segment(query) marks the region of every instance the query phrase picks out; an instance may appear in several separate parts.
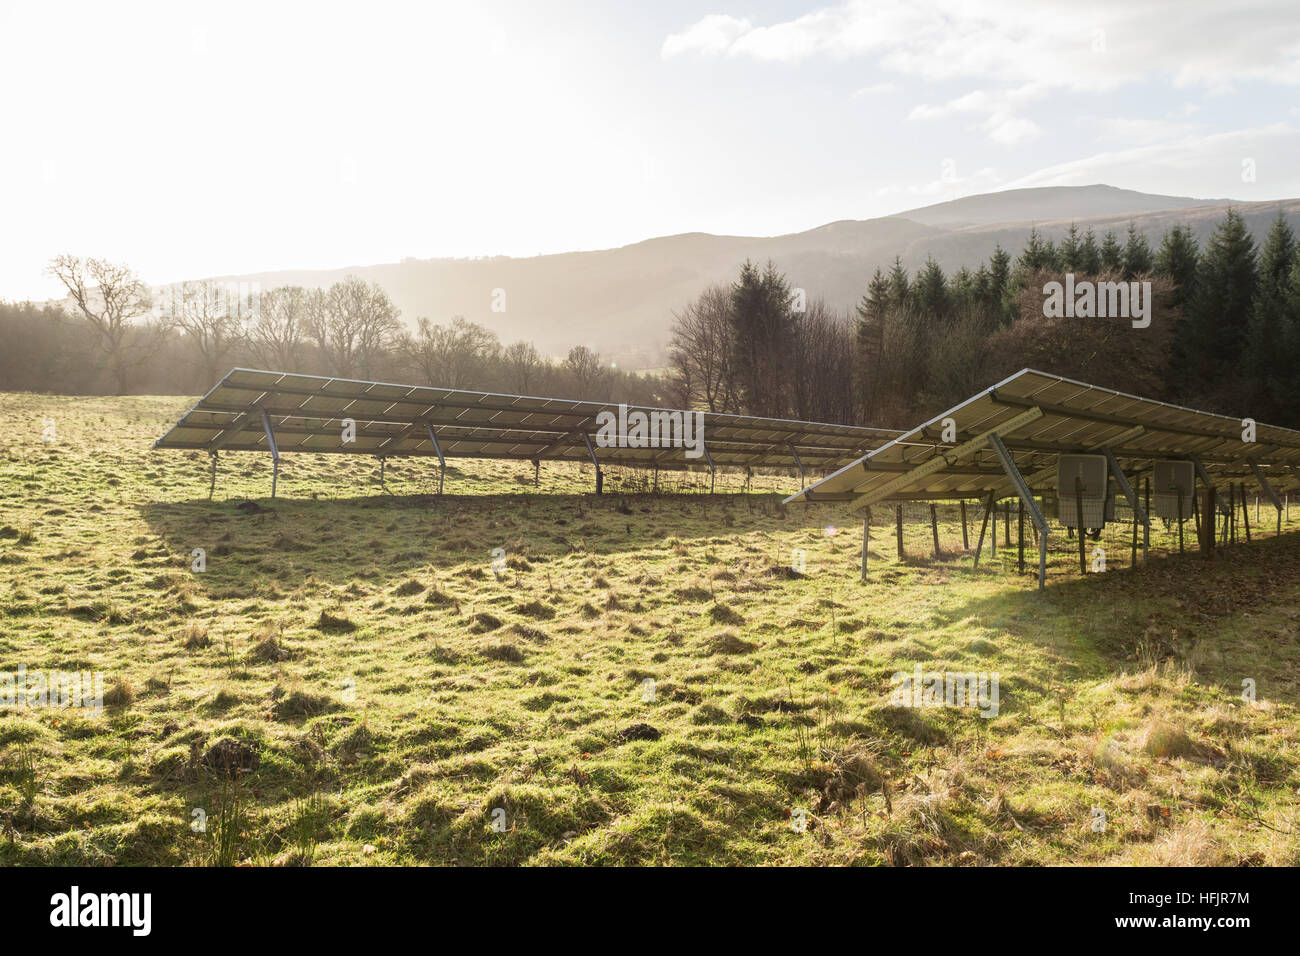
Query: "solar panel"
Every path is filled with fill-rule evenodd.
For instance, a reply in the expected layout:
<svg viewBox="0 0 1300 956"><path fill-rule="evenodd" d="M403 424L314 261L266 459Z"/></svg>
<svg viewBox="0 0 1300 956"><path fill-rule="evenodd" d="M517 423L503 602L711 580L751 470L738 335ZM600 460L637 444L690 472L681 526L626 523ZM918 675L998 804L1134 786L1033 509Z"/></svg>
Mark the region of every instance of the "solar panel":
<svg viewBox="0 0 1300 956"><path fill-rule="evenodd" d="M1154 469L1158 461L1190 462L1203 484L1216 487L1221 481L1236 485L1258 487L1282 514L1276 487L1300 476L1300 432L1173 405L1026 369L861 457L785 501L843 501L868 514L873 503L887 501L985 498L985 521L997 500L1015 495L1039 533L1038 585L1045 586L1048 523L1033 494L1056 494L1083 512L1082 482L1063 490L1058 487L1061 455L1102 455L1113 479L1133 508L1135 524L1144 525L1144 556L1151 522L1129 480ZM866 579L868 519L864 518L862 576ZM1107 501L1093 508L1092 521L1104 523ZM1180 490L1175 513L1180 519L1190 513ZM1081 571L1087 572L1083 533L1078 535ZM1077 513L1071 524L1090 528L1088 515ZM1212 525L1206 524L1208 546L1213 544Z"/></svg>
<svg viewBox="0 0 1300 956"><path fill-rule="evenodd" d="M1261 488L1294 480L1300 463L1300 432L1266 424L1254 425L1254 441L1244 441L1245 421L1130 395L1027 368L878 448L786 500L848 501L860 509L882 500L940 500L1016 494L1015 482L1001 463L997 443L1004 445L1030 490L1055 492L1058 454L1093 454L1109 448L1128 477L1149 471L1157 459L1197 460L1209 479L1240 482Z"/></svg>
<svg viewBox="0 0 1300 956"><path fill-rule="evenodd" d="M902 433L895 430L701 412L703 445L696 456L685 442L657 448L597 443L597 422L601 413L620 414L617 404L355 380L235 368L155 443L154 448L268 452L272 435L279 452L366 454L384 457L417 456L586 461L670 469L699 465L828 469L840 466ZM658 407L626 406L626 411L668 416L687 413ZM355 441L342 442L345 419L354 421Z"/></svg>

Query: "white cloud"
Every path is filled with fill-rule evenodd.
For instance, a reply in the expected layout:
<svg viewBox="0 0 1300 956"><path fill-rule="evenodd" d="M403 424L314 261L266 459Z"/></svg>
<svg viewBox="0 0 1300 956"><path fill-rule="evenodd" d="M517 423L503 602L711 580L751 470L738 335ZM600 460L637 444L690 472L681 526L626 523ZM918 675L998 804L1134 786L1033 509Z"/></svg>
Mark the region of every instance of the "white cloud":
<svg viewBox="0 0 1300 956"><path fill-rule="evenodd" d="M992 140L1005 145L1017 145L1038 138L1042 132L1038 125L1026 118L997 113L991 116L982 126Z"/></svg>
<svg viewBox="0 0 1300 956"><path fill-rule="evenodd" d="M711 55L786 62L857 57L873 59L879 69L931 82L977 80L983 88L973 101L917 106L911 119L943 118L969 112L986 114L977 127L997 143L1018 144L1040 135L1036 124L1018 114L1025 102L1049 91L1101 93L1148 81L1163 81L1177 88L1198 88L1211 95L1224 95L1244 83L1261 82L1285 86L1300 86L1300 21L1291 0L1243 0L1239 3L1171 8L1161 0L1101 0L1092 3L1028 0L849 0L781 22L760 26L732 17L712 15L664 42L665 58L690 49Z"/></svg>
<svg viewBox="0 0 1300 956"><path fill-rule="evenodd" d="M1006 183L1004 189L1100 183L1124 184L1127 188L1165 194L1192 182L1203 184L1199 198L1252 198L1252 193L1261 186L1271 195L1295 195L1300 192L1300 169L1296 169L1293 157L1300 146L1300 130L1284 121L1266 126L1208 134L1192 134L1159 143L1134 145L1105 151L1081 159L1049 166ZM1248 183L1241 178L1242 163L1249 159L1257 172L1257 179Z"/></svg>
<svg viewBox="0 0 1300 956"><path fill-rule="evenodd" d="M682 32L668 35L661 49L661 56L665 59L688 53L710 54L715 55L727 53L736 40L750 32L752 28L749 20L723 15L708 15Z"/></svg>
<svg viewBox="0 0 1300 956"><path fill-rule="evenodd" d="M968 175L960 175L958 166L951 160L946 160L941 165L939 178L918 184L886 186L876 190L876 197L904 196L935 201L943 201L992 190L1000 186L1001 178L993 167L983 167Z"/></svg>
<svg viewBox="0 0 1300 956"><path fill-rule="evenodd" d="M862 87L854 91L850 98L859 98L889 93L897 92L900 88L897 83L889 82L882 82Z"/></svg>
<svg viewBox="0 0 1300 956"><path fill-rule="evenodd" d="M936 79L965 76L999 76L1014 83L1037 82L1074 89L1109 90L1149 74L1165 74L1179 87L1223 88L1237 80L1257 80L1300 86L1300 19L1288 0L1247 0L1231 4L1180 7L1172 17L1169 4L1160 0L1102 0L1088 4L1031 0L850 0L782 22L760 27L728 15L708 15L671 41L699 32L712 38L706 52L793 61L819 55L837 57L881 54L883 64L902 73ZM672 53L704 48L696 44L678 49L675 43Z"/></svg>
<svg viewBox="0 0 1300 956"><path fill-rule="evenodd" d="M1204 131L1204 124L1181 122L1163 119L1129 118L1094 118L1087 121L1096 127L1098 140L1109 143L1125 143L1133 145L1143 145L1180 140Z"/></svg>
<svg viewBox="0 0 1300 956"><path fill-rule="evenodd" d="M908 118L915 121L940 120L963 114L983 114L984 119L972 127L985 133L993 141L1006 145L1017 145L1037 138L1042 131L1034 121L1015 115L1019 104L1041 95L1041 89L1028 86L1009 93L990 93L984 90L976 90L939 105L921 104L913 108Z"/></svg>

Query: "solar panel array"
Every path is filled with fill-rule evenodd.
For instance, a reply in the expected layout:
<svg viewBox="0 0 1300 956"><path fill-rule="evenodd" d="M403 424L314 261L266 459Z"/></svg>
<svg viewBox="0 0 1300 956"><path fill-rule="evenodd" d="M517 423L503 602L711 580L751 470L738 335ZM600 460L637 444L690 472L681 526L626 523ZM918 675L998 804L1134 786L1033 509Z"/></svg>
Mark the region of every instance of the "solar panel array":
<svg viewBox="0 0 1300 956"><path fill-rule="evenodd" d="M831 469L855 459L902 433L893 430L702 412L705 456L689 457L685 443L669 447L602 447L597 441L597 418L601 412L619 413L615 404L354 380L238 368L230 372L156 443L155 448L180 449L270 451L262 416L266 414L279 452L364 454L383 457L436 456L534 460L590 461L593 452L598 462L672 469L700 465ZM344 419L355 422L355 442L342 442ZM673 409L631 406L627 410L664 415Z"/></svg>
<svg viewBox="0 0 1300 956"><path fill-rule="evenodd" d="M1261 478L1277 491L1300 479L1300 432L1262 424L1255 425L1254 442L1243 440L1244 420L1176 406L1026 369L887 443L786 500L849 501L858 509L883 500L937 500L982 497L992 492L996 499L1016 494L1015 483L1004 468L994 442L983 437L996 432L1030 489L1039 493L1056 491L1058 455L1096 453L1108 447L1129 479L1149 471L1158 459L1197 459L1212 482L1234 482L1262 488ZM945 421L955 424L955 433L945 434Z"/></svg>

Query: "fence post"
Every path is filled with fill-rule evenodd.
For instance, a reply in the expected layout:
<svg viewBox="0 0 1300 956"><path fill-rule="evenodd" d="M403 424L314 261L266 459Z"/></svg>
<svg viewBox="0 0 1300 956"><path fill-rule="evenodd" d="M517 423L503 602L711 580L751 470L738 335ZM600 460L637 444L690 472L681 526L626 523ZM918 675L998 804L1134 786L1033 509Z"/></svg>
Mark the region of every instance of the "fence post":
<svg viewBox="0 0 1300 956"><path fill-rule="evenodd" d="M1022 575L1024 571L1024 542L1025 512L1023 500L1018 499L1018 569Z"/></svg>
<svg viewBox="0 0 1300 956"><path fill-rule="evenodd" d="M1244 487L1244 482L1240 486L1240 494L1242 503L1243 525L1245 533L1246 542L1250 544L1251 538L1251 533L1248 503Z"/></svg>
<svg viewBox="0 0 1300 956"><path fill-rule="evenodd" d="M867 577L869 536L869 528L871 517L871 509L869 505L864 512L863 523L863 531L861 561L861 581L865 584Z"/></svg>
<svg viewBox="0 0 1300 956"><path fill-rule="evenodd" d="M1082 497L1084 488L1081 477L1076 476L1075 481L1076 512L1078 547L1081 573L1087 575L1086 550Z"/></svg>
<svg viewBox="0 0 1300 956"><path fill-rule="evenodd" d="M1178 504L1178 522L1179 552L1180 556L1184 554L1184 493L1181 485L1178 485L1178 496L1177 500Z"/></svg>
<svg viewBox="0 0 1300 956"><path fill-rule="evenodd" d="M900 564L905 558L905 554L903 534L903 507L901 503L896 506L896 533L897 557Z"/></svg>

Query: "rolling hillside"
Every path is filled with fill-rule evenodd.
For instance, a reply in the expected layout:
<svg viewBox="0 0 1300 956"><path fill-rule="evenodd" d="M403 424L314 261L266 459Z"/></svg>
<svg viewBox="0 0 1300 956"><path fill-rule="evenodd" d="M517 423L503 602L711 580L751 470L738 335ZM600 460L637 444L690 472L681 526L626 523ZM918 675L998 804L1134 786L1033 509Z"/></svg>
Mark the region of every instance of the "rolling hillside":
<svg viewBox="0 0 1300 956"><path fill-rule="evenodd" d="M922 264L930 254L948 270L984 261L998 243L1014 253L1020 249L1032 225L1048 236L1061 236L1073 221L1102 233L1111 228L1122 233L1132 219L1154 244L1166 230L1177 223L1189 223L1201 238L1208 236L1230 202L1242 213L1259 238L1281 208L1300 230L1300 199L1251 203L1152 195L1097 185L1027 189L973 196L875 219L838 221L797 233L771 237L722 236L694 233L655 238L620 248L520 258L405 260L399 263L347 267L323 271L291 271L229 277L260 282L264 289L284 284L326 285L351 272L380 283L396 301L408 323L423 315L441 323L458 314L495 330L503 340L531 339L546 353L559 354L574 344L585 344L631 369L662 364L672 314L709 283L731 280L744 259L773 260L800 287L842 309L857 303L874 268L888 266L897 254L909 268ZM492 312L493 289L506 290L506 312Z"/></svg>

